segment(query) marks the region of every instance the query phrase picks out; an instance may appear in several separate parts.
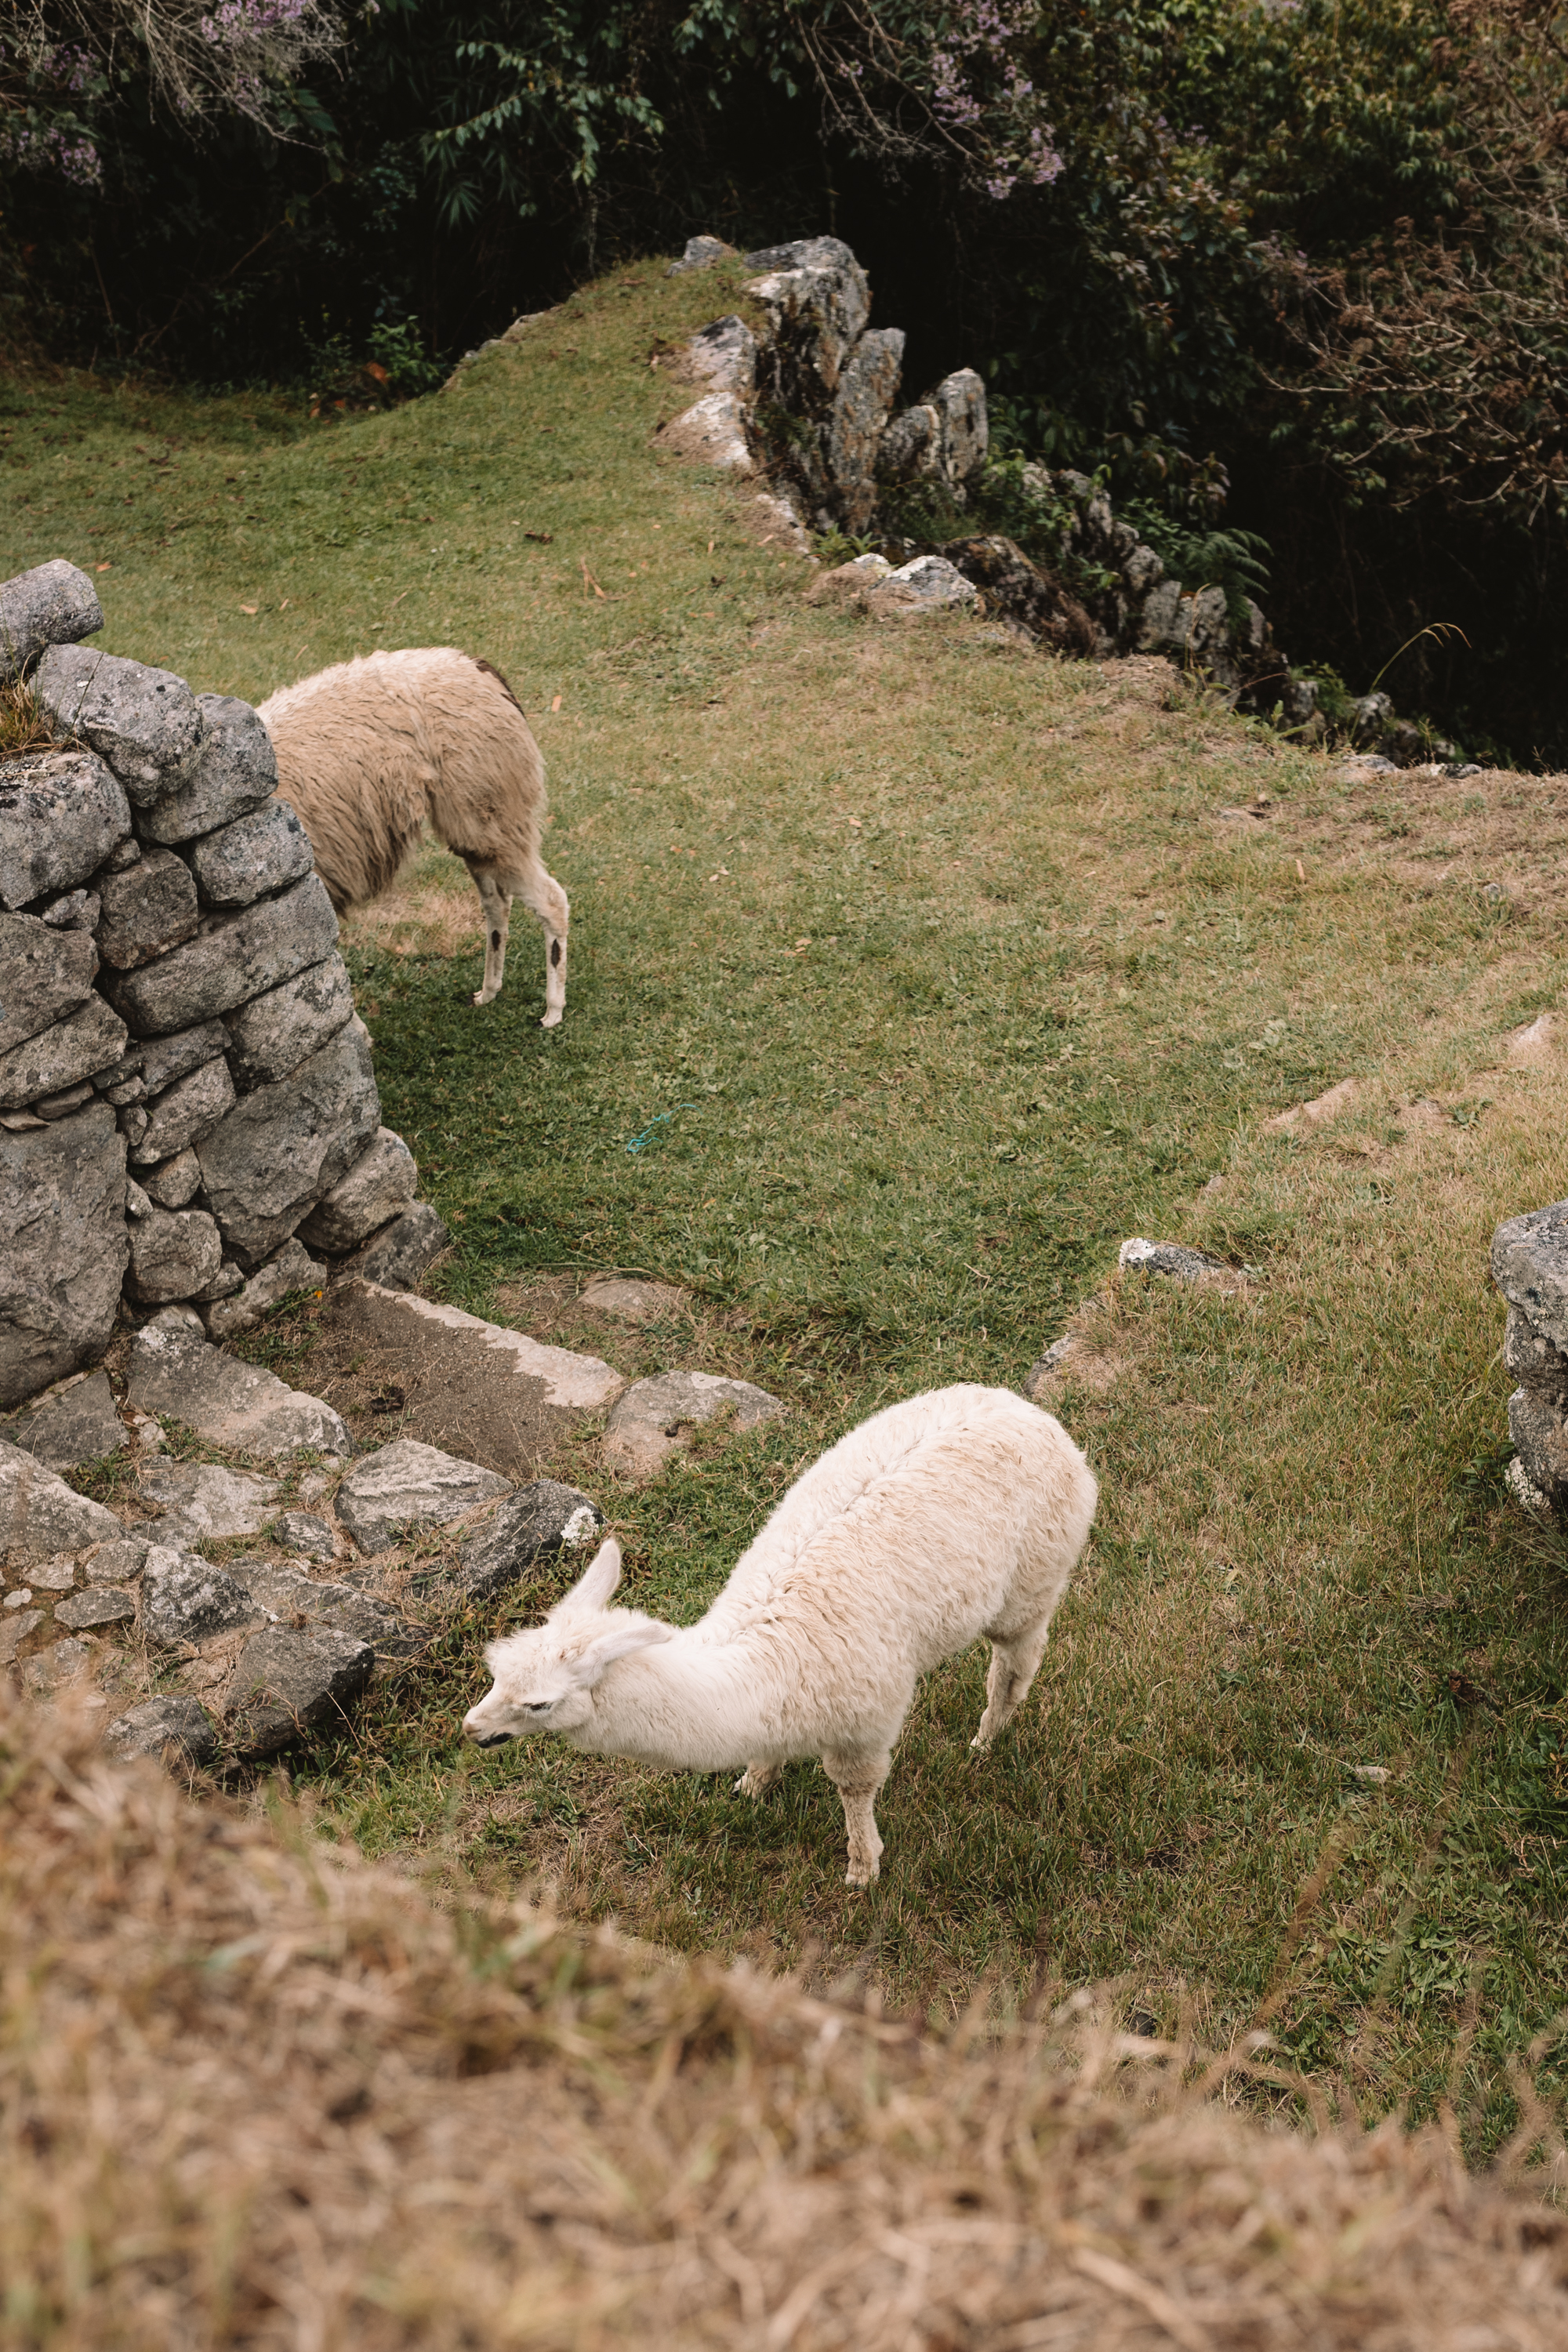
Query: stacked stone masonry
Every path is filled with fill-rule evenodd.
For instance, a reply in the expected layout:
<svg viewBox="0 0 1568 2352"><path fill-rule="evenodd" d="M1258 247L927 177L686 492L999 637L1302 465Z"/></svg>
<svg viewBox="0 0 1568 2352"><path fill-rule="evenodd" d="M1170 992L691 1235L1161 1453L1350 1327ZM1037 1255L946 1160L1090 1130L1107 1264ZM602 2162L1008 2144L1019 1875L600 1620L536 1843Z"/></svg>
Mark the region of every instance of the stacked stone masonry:
<svg viewBox="0 0 1568 2352"><path fill-rule="evenodd" d="M417 1171L402 1140L383 1129L367 1034L355 1017L332 908L294 810L276 796L277 767L266 730L252 707L231 697L195 693L174 674L90 647L104 617L90 580L60 560L0 585L0 684L26 683L58 746L0 763L0 1407L10 1407L102 1356L124 1297L138 1311L189 1301L220 1337L321 1270L295 1236L331 1255L360 1249L412 1210Z"/></svg>
<svg viewBox="0 0 1568 2352"><path fill-rule="evenodd" d="M1508 1219L1494 1233L1490 1272L1508 1306L1504 1344L1504 1368L1520 1383L1509 1400L1509 1425L1516 1454L1509 1468L1509 1483L1518 1499L1531 1509L1562 1522L1568 1518L1568 1201Z"/></svg>

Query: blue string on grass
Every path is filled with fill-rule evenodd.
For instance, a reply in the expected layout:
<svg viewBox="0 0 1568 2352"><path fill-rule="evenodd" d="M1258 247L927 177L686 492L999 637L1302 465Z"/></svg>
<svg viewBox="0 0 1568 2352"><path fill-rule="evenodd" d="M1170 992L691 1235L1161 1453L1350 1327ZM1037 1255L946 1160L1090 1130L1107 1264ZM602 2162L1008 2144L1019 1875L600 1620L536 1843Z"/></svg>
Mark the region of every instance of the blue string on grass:
<svg viewBox="0 0 1568 2352"><path fill-rule="evenodd" d="M696 1108L694 1104L685 1103L677 1106L671 1110L658 1116L638 1135L630 1139L625 1147L628 1155L635 1155L644 1149L653 1137L658 1127L672 1119L677 1109Z"/></svg>

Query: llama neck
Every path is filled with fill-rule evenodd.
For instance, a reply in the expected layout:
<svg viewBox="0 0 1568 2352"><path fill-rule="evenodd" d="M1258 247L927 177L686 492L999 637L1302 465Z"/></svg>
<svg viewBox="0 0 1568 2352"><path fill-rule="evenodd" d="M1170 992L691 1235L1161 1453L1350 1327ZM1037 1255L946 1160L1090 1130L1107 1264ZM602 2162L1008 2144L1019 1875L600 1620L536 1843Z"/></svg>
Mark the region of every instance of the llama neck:
<svg viewBox="0 0 1568 2352"><path fill-rule="evenodd" d="M595 1690L595 1711L588 1723L567 1735L574 1745L590 1752L630 1758L666 1769L717 1771L736 1769L767 1754L776 1733L778 1710L772 1703L773 1675L747 1644L700 1642L688 1628L667 1643L621 1661L610 1668Z"/></svg>

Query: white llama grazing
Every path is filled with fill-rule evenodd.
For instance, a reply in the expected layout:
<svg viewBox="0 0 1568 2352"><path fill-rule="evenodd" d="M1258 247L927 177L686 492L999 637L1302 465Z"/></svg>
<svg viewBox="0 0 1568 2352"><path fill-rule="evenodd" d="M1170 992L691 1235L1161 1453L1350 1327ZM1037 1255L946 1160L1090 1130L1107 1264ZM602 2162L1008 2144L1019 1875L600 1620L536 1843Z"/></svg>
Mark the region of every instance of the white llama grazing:
<svg viewBox="0 0 1568 2352"><path fill-rule="evenodd" d="M486 1748L528 1732L552 1731L586 1751L707 1772L746 1767L738 1790L760 1797L791 1759L816 1756L842 1795L848 1842L847 1885L862 1886L877 1877L881 1846L873 1810L920 1675L984 1636L993 1644L984 1711L973 1746L987 1748L1026 1696L1040 1662L1051 1619L1089 1533L1099 1489L1084 1456L1055 1419L1011 1391L965 1383L889 1406L837 1444L785 1495L700 1622L684 1630L608 1604L620 1575L621 1551L611 1538L541 1627L500 1640L486 1652L495 1687L464 1719L466 1735Z"/></svg>
<svg viewBox="0 0 1568 2352"><path fill-rule="evenodd" d="M559 1024L564 1007L569 900L538 857L545 796L543 761L521 708L500 671L451 647L376 652L326 669L275 694L258 708L279 759L279 793L292 803L313 845L317 869L340 913L373 898L390 885L426 824L468 866L479 894L487 928L484 981L473 1002L488 1004L502 986L511 898L518 895L539 916L546 931L546 1027Z"/></svg>

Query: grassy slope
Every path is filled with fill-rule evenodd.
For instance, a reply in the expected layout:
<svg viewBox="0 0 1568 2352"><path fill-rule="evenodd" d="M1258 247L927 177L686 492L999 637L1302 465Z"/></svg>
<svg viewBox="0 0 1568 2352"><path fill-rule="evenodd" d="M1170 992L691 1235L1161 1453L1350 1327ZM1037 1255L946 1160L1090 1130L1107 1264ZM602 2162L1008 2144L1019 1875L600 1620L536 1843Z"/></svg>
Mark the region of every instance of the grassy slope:
<svg viewBox="0 0 1568 2352"><path fill-rule="evenodd" d="M1500 1490L1506 1390L1484 1251L1497 1218L1557 1194L1565 1080L1558 1066L1494 1076L1504 1031L1555 998L1563 975L1561 781L1388 779L1356 786L1138 669L1052 664L968 623L885 629L801 604L805 566L746 537L730 488L649 453L648 430L679 402L649 352L737 299L719 277L665 282L655 267L595 287L447 394L390 415L309 426L263 402L202 405L72 382L5 394L5 572L58 553L105 562L106 645L247 696L372 646L458 641L500 664L537 720L556 814L547 855L575 908L567 1023L542 1034L536 936L523 918L501 1002L477 1013L478 936L445 858L424 861L421 902L359 925L353 953L386 1107L463 1240L447 1294L481 1308L528 1267L637 1266L693 1284L716 1308L706 1349L790 1398L784 1429L707 1453L618 1506L638 1601L694 1614L788 1475L880 1400L958 1376L1015 1382L1133 1232L1181 1232L1261 1269L1233 1299L1112 1283L1094 1329L1101 1371L1068 1386L1060 1407L1105 1482L1100 1529L1026 1716L994 1759L970 1760L983 1661L956 1661L921 1694L882 1807L886 1874L869 1900L845 1895L832 1791L804 1767L772 1807L552 1750L488 1763L458 1751L456 1716L483 1675L470 1633L326 1763L322 1793L363 1837L505 1874L543 1867L577 1900L671 1944L858 1961L900 1998L955 2003L980 1972L1123 1973L1156 2013L1184 1977L1225 2022L1245 2015L1289 1955L1277 2023L1305 2057L1345 2065L1374 2098L1437 2096L1458 2051L1479 2084L1559 2000L1563 1581ZM1355 1072L1368 1081L1359 1112L1317 1138L1262 1132L1268 1113ZM1336 1865L1292 1940L1296 1891L1322 1854ZM1363 1761L1393 1768L1380 1790L1348 1777ZM1263 791L1266 819L1223 818Z"/></svg>

